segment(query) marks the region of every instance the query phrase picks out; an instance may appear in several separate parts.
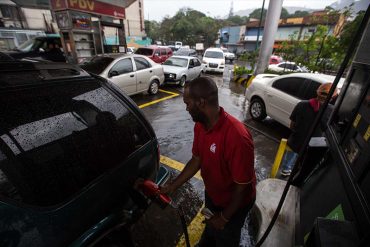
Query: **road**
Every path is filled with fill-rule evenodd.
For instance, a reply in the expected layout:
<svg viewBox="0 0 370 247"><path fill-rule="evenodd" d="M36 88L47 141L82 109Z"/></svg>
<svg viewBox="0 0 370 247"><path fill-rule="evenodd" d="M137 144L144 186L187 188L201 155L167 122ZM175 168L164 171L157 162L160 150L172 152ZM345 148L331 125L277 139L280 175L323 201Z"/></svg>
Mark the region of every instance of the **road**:
<svg viewBox="0 0 370 247"><path fill-rule="evenodd" d="M171 178L175 177L190 158L193 138L193 131L194 123L186 110L183 101L183 88L176 86L166 86L161 88L161 92L154 96L144 94L131 97L142 110L144 114L155 130L160 146L160 150L162 157L162 162L170 170ZM230 72L233 66L229 64L223 75L206 75L214 79L219 89L219 103L228 112L247 125L252 134L255 146L255 168L258 182L268 177L273 163L280 139L289 135L289 129L269 118L260 123L253 121L247 113L248 103L244 96L245 87L230 81ZM177 211L169 207L164 210L153 204L148 210L138 224L134 226L133 232L135 241L138 246L184 246L179 241L182 231ZM202 206L203 194L203 183L200 177L192 179L181 188L173 196L174 201L179 203L183 206L188 224L192 228L190 234L192 238L192 242L196 242L200 235L203 226L197 214ZM242 233L242 244L247 247L250 240L247 223Z"/></svg>

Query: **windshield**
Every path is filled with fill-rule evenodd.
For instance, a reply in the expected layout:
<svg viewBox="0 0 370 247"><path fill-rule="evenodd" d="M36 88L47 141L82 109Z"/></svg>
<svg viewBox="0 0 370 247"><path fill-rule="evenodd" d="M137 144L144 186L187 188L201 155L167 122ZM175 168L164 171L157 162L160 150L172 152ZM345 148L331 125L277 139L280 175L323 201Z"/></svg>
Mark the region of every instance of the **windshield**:
<svg viewBox="0 0 370 247"><path fill-rule="evenodd" d="M30 39L28 40L16 48L21 51L30 51L31 49L31 48L35 45L33 44L37 42L38 43L41 41L36 42L38 41L35 39Z"/></svg>
<svg viewBox="0 0 370 247"><path fill-rule="evenodd" d="M102 73L105 69L114 59L110 57L94 57L92 60L83 65L81 65L81 68L91 73L98 74Z"/></svg>
<svg viewBox="0 0 370 247"><path fill-rule="evenodd" d="M211 58L217 58L221 59L225 57L224 56L222 52L214 51L207 51L204 56L204 57Z"/></svg>
<svg viewBox="0 0 370 247"><path fill-rule="evenodd" d="M188 59L182 58L172 58L174 57L168 59L164 62L164 66L165 65L180 67L187 67L188 63Z"/></svg>
<svg viewBox="0 0 370 247"><path fill-rule="evenodd" d="M134 53L137 54L138 54L146 56L151 56L153 52L153 49L145 48L140 48Z"/></svg>

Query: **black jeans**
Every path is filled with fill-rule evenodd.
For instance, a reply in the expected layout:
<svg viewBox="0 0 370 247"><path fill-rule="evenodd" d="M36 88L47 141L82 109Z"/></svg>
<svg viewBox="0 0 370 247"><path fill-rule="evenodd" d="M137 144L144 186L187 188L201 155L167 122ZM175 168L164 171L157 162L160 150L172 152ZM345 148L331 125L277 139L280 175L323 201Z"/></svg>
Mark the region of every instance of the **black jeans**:
<svg viewBox="0 0 370 247"><path fill-rule="evenodd" d="M241 229L244 225L245 219L248 213L254 204L255 200L254 200L246 206L238 210L231 218L226 224L223 230L217 230L208 225L206 225L205 229L198 244L199 247L239 247ZM221 212L223 208L215 206L207 194L205 194L205 206L209 209L214 213Z"/></svg>

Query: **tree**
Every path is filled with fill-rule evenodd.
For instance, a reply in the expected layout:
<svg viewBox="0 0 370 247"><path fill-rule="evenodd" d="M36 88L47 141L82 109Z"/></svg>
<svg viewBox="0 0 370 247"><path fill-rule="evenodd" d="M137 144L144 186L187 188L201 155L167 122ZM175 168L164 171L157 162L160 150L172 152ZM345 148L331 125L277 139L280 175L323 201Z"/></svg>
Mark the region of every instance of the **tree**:
<svg viewBox="0 0 370 247"><path fill-rule="evenodd" d="M290 15L286 8L283 7L281 11L281 13L280 18L284 19L289 17Z"/></svg>
<svg viewBox="0 0 370 247"><path fill-rule="evenodd" d="M261 15L261 13L262 9L260 7L259 9L255 9L254 11L249 14L249 18L251 18L260 19ZM263 9L263 14L262 19L265 19L267 13L267 9Z"/></svg>
<svg viewBox="0 0 370 247"><path fill-rule="evenodd" d="M248 19L249 18L242 16L244 17L242 17L238 15L233 15L235 16L232 16L227 19L226 20L226 25L245 25L247 23Z"/></svg>
<svg viewBox="0 0 370 247"><path fill-rule="evenodd" d="M294 18L303 17L310 15L308 14L311 14L307 11L302 11L298 10L296 11L292 14L288 17Z"/></svg>

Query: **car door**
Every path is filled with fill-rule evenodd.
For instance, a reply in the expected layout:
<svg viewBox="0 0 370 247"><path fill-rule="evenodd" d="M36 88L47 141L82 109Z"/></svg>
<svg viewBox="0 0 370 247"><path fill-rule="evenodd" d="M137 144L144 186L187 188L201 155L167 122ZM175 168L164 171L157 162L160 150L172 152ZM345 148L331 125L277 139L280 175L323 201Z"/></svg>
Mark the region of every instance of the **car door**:
<svg viewBox="0 0 370 247"><path fill-rule="evenodd" d="M290 124L290 116L294 108L302 98L303 92L304 92L308 82L305 78L295 77L287 77L285 78L277 79L271 82L270 86L266 88L265 96L266 102L265 101L267 114L274 119L288 127Z"/></svg>
<svg viewBox="0 0 370 247"><path fill-rule="evenodd" d="M136 74L133 69L132 59L130 58L123 58L125 59L118 60L110 69L108 75L109 79L120 88L125 91L129 96L137 91L137 87L136 82L137 81Z"/></svg>
<svg viewBox="0 0 370 247"><path fill-rule="evenodd" d="M195 76L194 78L198 77L201 73L202 70L201 63L198 58L195 58L193 59L195 67L194 68Z"/></svg>
<svg viewBox="0 0 370 247"><path fill-rule="evenodd" d="M151 78L153 75L153 69L151 65L147 59L142 57L134 57L135 67L136 65L137 86L137 90L138 92L145 91L148 89L151 82Z"/></svg>
<svg viewBox="0 0 370 247"><path fill-rule="evenodd" d="M160 59L161 63L165 62L167 58L167 52L165 48L161 48L160 51Z"/></svg>
<svg viewBox="0 0 370 247"><path fill-rule="evenodd" d="M188 72L188 80L194 80L192 79L196 78L197 74L196 76L196 68L194 59L189 59Z"/></svg>

